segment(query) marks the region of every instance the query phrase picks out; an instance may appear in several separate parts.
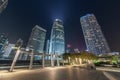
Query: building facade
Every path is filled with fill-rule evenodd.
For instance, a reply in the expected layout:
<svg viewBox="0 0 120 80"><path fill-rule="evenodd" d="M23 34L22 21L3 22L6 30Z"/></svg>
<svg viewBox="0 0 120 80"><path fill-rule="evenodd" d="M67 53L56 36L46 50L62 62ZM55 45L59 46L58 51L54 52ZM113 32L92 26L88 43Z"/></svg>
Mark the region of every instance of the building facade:
<svg viewBox="0 0 120 80"><path fill-rule="evenodd" d="M45 53L48 54L49 54L50 44L50 40L47 40L46 45L46 49ZM50 59L50 57L48 56L46 56L45 59Z"/></svg>
<svg viewBox="0 0 120 80"><path fill-rule="evenodd" d="M2 58L4 53L5 53L5 50L8 44L8 39L5 34L0 34L0 58Z"/></svg>
<svg viewBox="0 0 120 80"><path fill-rule="evenodd" d="M27 48L31 49L30 48L34 49L34 53L43 53L44 52L43 49L44 51L44 46L46 34L46 30L41 27L37 25L32 29L31 37L30 35L29 41L27 47ZM39 55L35 55L36 57Z"/></svg>
<svg viewBox="0 0 120 80"><path fill-rule="evenodd" d="M4 52L3 57L5 59L10 59L9 56L13 53L11 53L15 45L16 44L11 44L9 43L5 50L5 54ZM13 58L15 56L11 56L13 60Z"/></svg>
<svg viewBox="0 0 120 80"><path fill-rule="evenodd" d="M9 0L0 0L0 13L7 7L8 1Z"/></svg>
<svg viewBox="0 0 120 80"><path fill-rule="evenodd" d="M92 53L97 55L107 53L111 52L110 51L109 47L105 38L103 34L100 26L97 21L96 16L95 18L94 14L88 14L80 18L80 20L84 36L86 44L87 50Z"/></svg>
<svg viewBox="0 0 120 80"><path fill-rule="evenodd" d="M52 54L50 53L55 54L56 54L60 55L64 53L65 53L65 42L64 33L64 29L63 22L59 19L55 19L54 23L53 24L51 32L50 45L49 54Z"/></svg>
<svg viewBox="0 0 120 80"><path fill-rule="evenodd" d="M15 56L16 52L19 47L21 48L23 44L23 40L19 38L16 42L15 44L9 44L7 48L6 51L7 51L7 49L11 51L9 51L8 52L10 52L8 58L8 59L13 60ZM6 55L7 54L9 53L6 53Z"/></svg>

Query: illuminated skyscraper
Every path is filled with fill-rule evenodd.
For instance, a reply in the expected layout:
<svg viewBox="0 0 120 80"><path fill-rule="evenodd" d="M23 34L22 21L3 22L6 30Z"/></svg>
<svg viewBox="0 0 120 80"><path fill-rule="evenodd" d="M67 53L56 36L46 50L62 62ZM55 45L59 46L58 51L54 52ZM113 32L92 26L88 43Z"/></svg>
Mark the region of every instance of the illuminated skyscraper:
<svg viewBox="0 0 120 80"><path fill-rule="evenodd" d="M49 54L50 44L50 40L47 40L46 45L46 49L45 53L48 54ZM50 59L50 56L46 56L45 59Z"/></svg>
<svg viewBox="0 0 120 80"><path fill-rule="evenodd" d="M93 15L95 14L88 14L80 18L80 20L84 36L86 44L86 46L88 51L97 55L107 53L111 52L110 51L109 47L105 38L101 30L101 28L97 21L95 16Z"/></svg>
<svg viewBox="0 0 120 80"><path fill-rule="evenodd" d="M31 37L30 35L29 41L27 47L28 48L33 48L34 50L34 52L43 53L44 45L46 34L46 30L42 28L37 25L32 29Z"/></svg>
<svg viewBox="0 0 120 80"><path fill-rule="evenodd" d="M9 0L0 0L0 13L7 7L8 1Z"/></svg>
<svg viewBox="0 0 120 80"><path fill-rule="evenodd" d="M49 48L50 50L49 46L50 48L50 40L47 40L46 47L46 54L50 53L49 52Z"/></svg>
<svg viewBox="0 0 120 80"><path fill-rule="evenodd" d="M63 22L59 19L55 19L55 20L53 24L51 32L50 45L49 54L52 53L52 54L56 54L60 55L64 53L65 51L65 42L64 33L64 29Z"/></svg>
<svg viewBox="0 0 120 80"><path fill-rule="evenodd" d="M3 58L12 59L13 59L13 58L15 54L15 52L12 52L17 50L13 50L13 49L15 45L16 44L11 44L9 43L7 47L5 49L5 53L3 54ZM11 54L12 54L12 55L11 56Z"/></svg>
<svg viewBox="0 0 120 80"><path fill-rule="evenodd" d="M0 58L2 58L4 53L5 53L5 50L8 44L8 38L4 35L6 34L0 34Z"/></svg>
<svg viewBox="0 0 120 80"><path fill-rule="evenodd" d="M9 54L8 59L9 59L13 60L15 56L16 52L18 48L18 47L22 47L23 43L23 40L19 38L16 42L15 44L9 44L7 48L6 51L7 52L9 52L10 53L6 53L6 54ZM12 50L10 52L7 50ZM10 48L11 47L13 48Z"/></svg>

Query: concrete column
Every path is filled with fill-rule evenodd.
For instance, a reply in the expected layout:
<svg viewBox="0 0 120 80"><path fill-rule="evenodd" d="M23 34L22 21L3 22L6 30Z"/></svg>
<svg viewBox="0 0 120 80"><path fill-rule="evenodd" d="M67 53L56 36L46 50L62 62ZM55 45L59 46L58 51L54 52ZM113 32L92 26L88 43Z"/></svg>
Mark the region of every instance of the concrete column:
<svg viewBox="0 0 120 80"><path fill-rule="evenodd" d="M34 53L34 51L33 48L30 54L31 55L30 59L30 62L29 69L32 69L33 65Z"/></svg>
<svg viewBox="0 0 120 80"><path fill-rule="evenodd" d="M59 58L57 53L56 55L57 61L57 66L60 66L59 62Z"/></svg>
<svg viewBox="0 0 120 80"><path fill-rule="evenodd" d="M80 57L79 60L80 64L82 64L82 59Z"/></svg>
<svg viewBox="0 0 120 80"><path fill-rule="evenodd" d="M44 68L45 64L45 56L44 58L45 54L43 52L42 57L42 68Z"/></svg>
<svg viewBox="0 0 120 80"><path fill-rule="evenodd" d="M77 64L79 65L80 64L79 59L78 57L77 59Z"/></svg>
<svg viewBox="0 0 120 80"><path fill-rule="evenodd" d="M54 66L53 61L53 55L51 54L50 53L51 57L51 67L53 67Z"/></svg>
<svg viewBox="0 0 120 80"><path fill-rule="evenodd" d="M70 57L68 57L68 63L70 63Z"/></svg>
<svg viewBox="0 0 120 80"><path fill-rule="evenodd" d="M64 67L64 60L62 55L61 59L62 57L62 63Z"/></svg>
<svg viewBox="0 0 120 80"><path fill-rule="evenodd" d="M77 64L77 58L75 58L75 64Z"/></svg>
<svg viewBox="0 0 120 80"><path fill-rule="evenodd" d="M23 53L21 52L19 56L18 60L22 60Z"/></svg>
<svg viewBox="0 0 120 80"><path fill-rule="evenodd" d="M14 58L11 66L9 71L12 72L14 68L15 65L20 53L20 46L17 50L17 51Z"/></svg>
<svg viewBox="0 0 120 80"><path fill-rule="evenodd" d="M78 64L80 64L80 58L78 58Z"/></svg>

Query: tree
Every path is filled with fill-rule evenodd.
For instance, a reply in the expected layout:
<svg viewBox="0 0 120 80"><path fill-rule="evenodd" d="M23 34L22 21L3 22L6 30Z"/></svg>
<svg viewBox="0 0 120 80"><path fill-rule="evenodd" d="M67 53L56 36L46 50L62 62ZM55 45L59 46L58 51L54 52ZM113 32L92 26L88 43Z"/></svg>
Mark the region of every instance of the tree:
<svg viewBox="0 0 120 80"><path fill-rule="evenodd" d="M64 60L68 60L68 62L70 57L70 63L76 63L76 65L78 61L79 63L78 59L81 59L83 63L83 61L84 61L88 63L88 61L97 59L97 57L93 54L86 51L84 51L80 53L65 53L63 54L63 58Z"/></svg>

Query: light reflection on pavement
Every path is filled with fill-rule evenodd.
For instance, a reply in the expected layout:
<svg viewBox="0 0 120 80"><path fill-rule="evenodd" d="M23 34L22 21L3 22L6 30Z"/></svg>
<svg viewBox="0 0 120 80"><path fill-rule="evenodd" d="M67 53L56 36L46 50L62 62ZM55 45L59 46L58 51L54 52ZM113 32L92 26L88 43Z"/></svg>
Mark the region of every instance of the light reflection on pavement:
<svg viewBox="0 0 120 80"><path fill-rule="evenodd" d="M0 80L108 80L103 74L101 71L91 70L84 69L77 67L55 67L51 68L40 69L30 70L24 70L18 71L16 70L13 72L12 73L8 72L1 74L0 75Z"/></svg>

